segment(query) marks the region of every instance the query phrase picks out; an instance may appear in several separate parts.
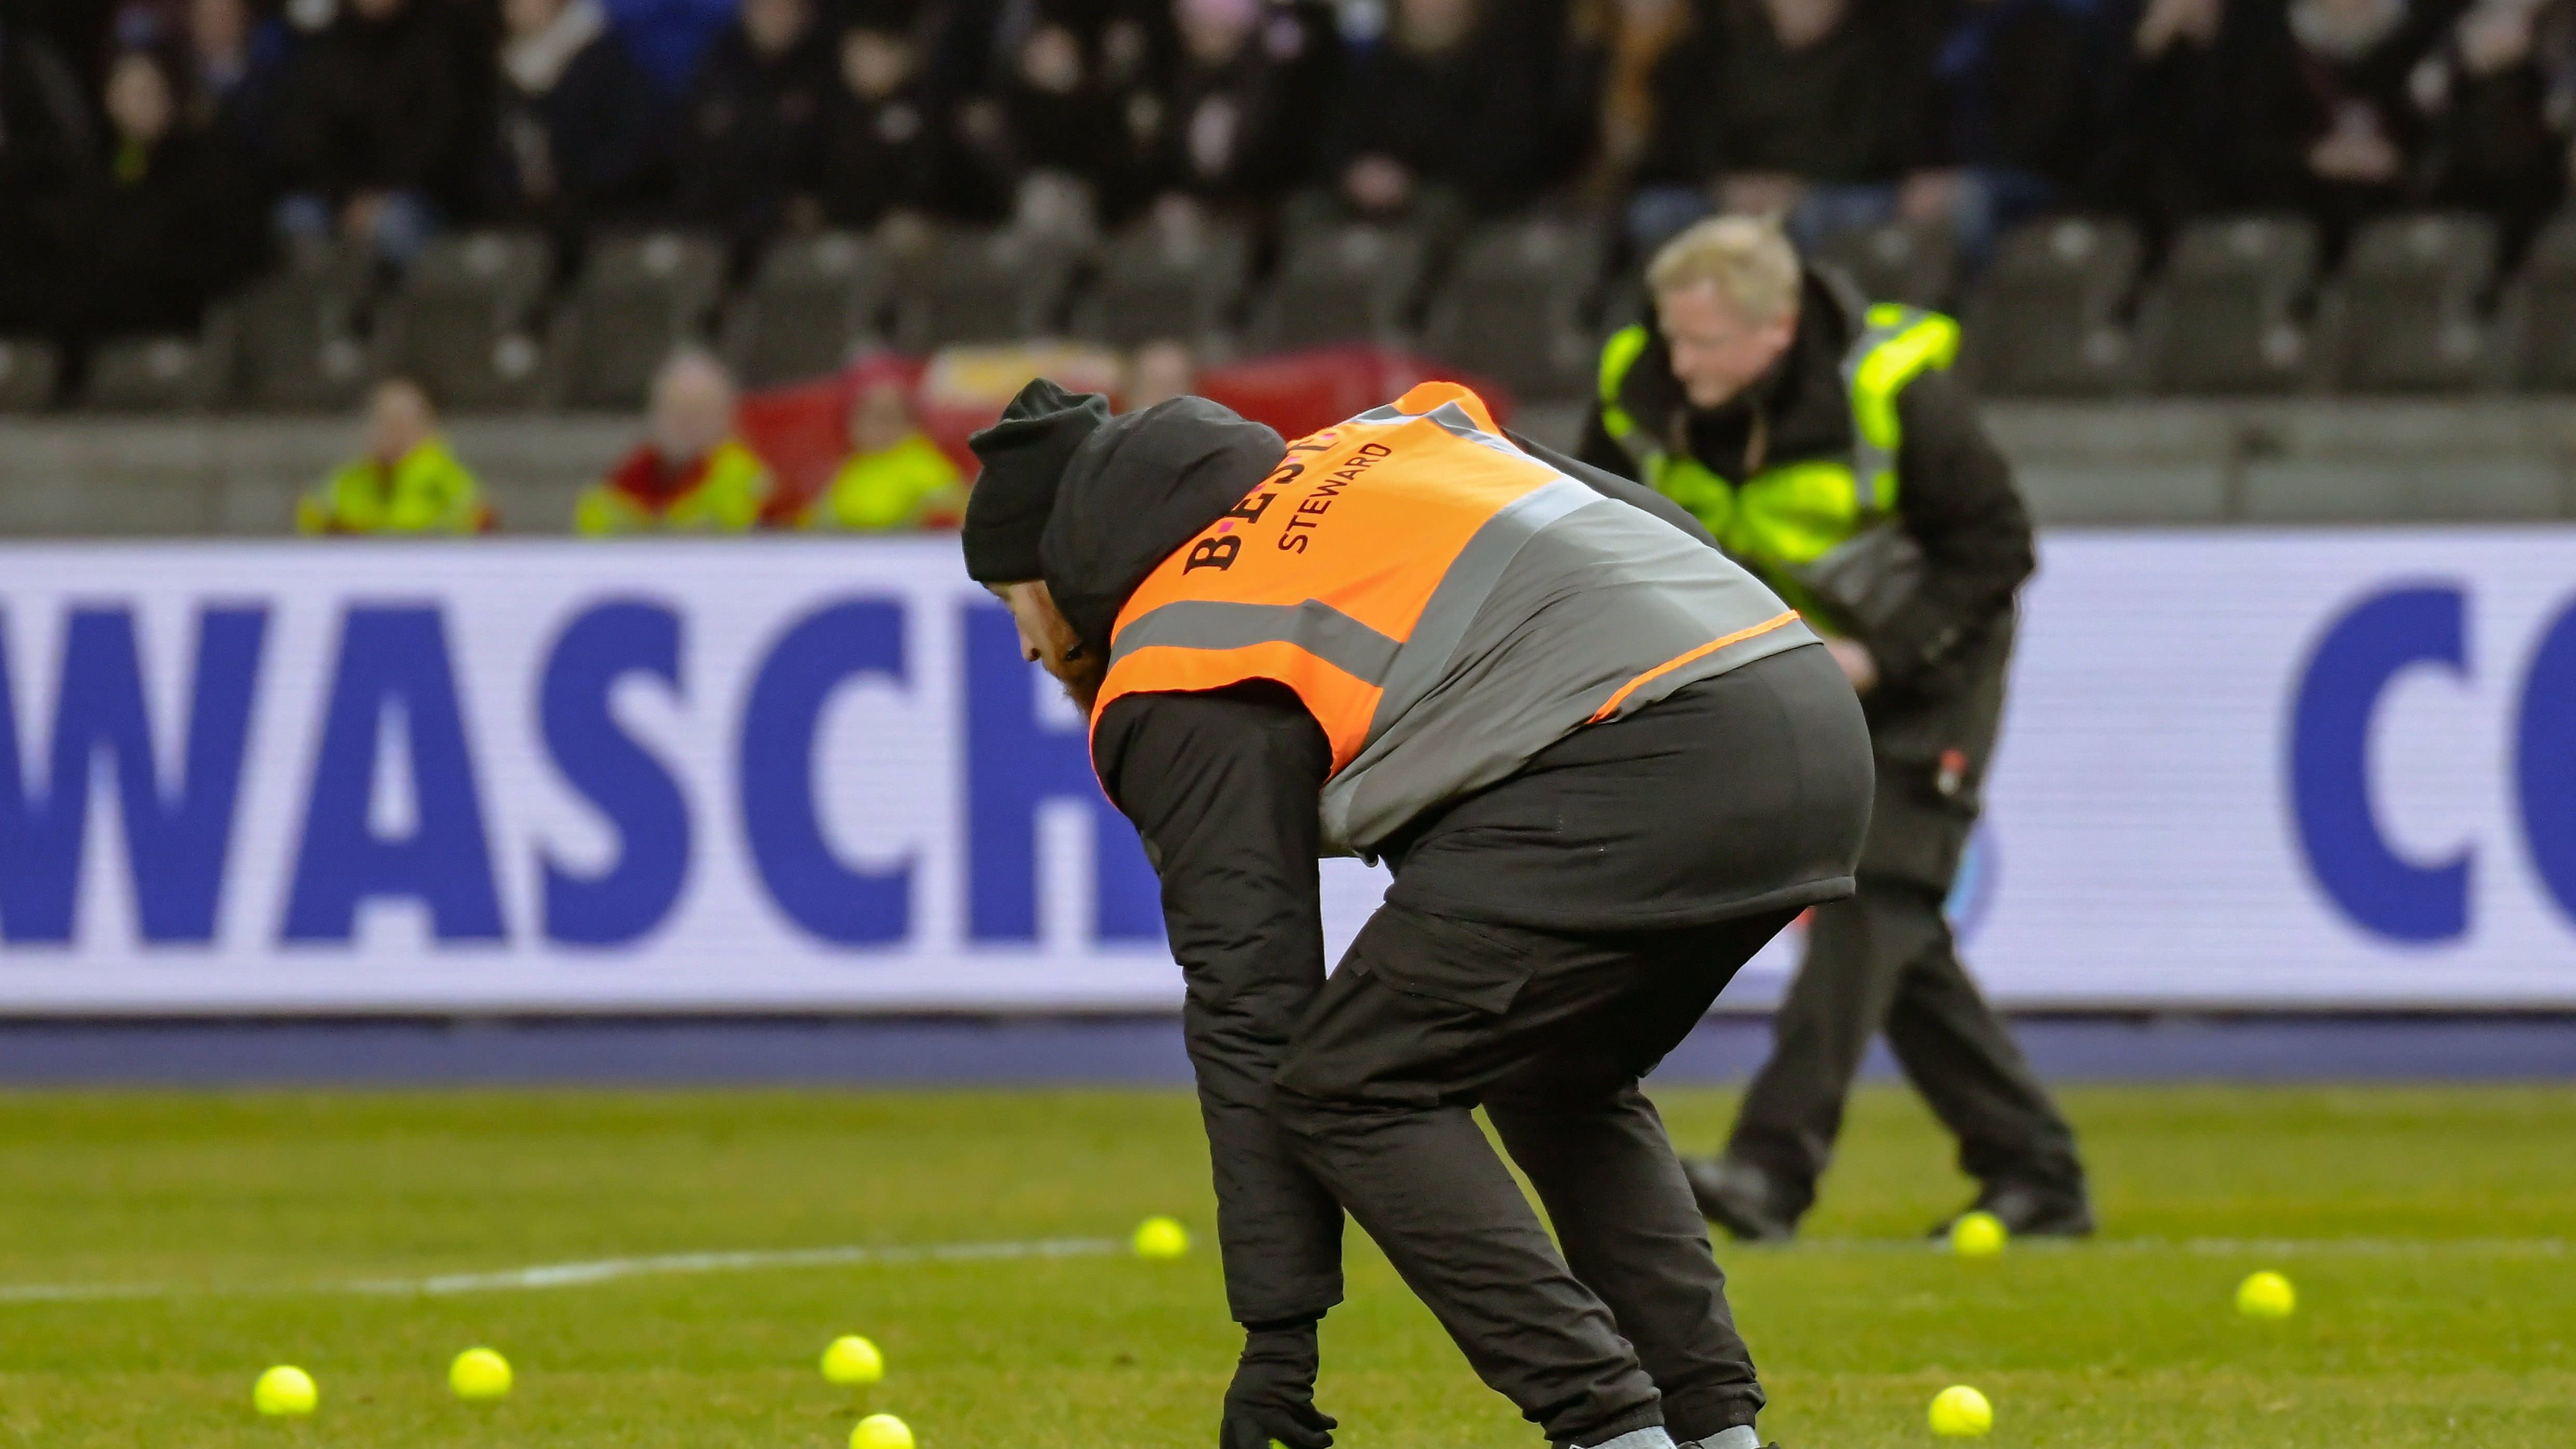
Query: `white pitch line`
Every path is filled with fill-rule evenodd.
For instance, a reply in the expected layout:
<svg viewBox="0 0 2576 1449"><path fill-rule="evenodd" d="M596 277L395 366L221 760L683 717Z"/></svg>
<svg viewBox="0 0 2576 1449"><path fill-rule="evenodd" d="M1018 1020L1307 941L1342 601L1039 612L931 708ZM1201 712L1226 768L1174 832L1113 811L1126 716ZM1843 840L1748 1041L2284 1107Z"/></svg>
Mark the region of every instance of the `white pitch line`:
<svg viewBox="0 0 2576 1449"><path fill-rule="evenodd" d="M2576 1251L2576 1243L2556 1237L2511 1238L2489 1237L2451 1239L2353 1238L2271 1239L2205 1237L2179 1240L2151 1237L2074 1240L2040 1238L2014 1240L2013 1250L2086 1255L2184 1253L2206 1256L2401 1256L2564 1257ZM1788 1252L1804 1248L1826 1251L1947 1253L1947 1244L1935 1239L1811 1238L1784 1244L1744 1244L1732 1246Z"/></svg>
<svg viewBox="0 0 2576 1449"><path fill-rule="evenodd" d="M0 1303L79 1302L213 1296L272 1296L306 1294L351 1294L375 1296L434 1296L485 1291L544 1290L586 1285L634 1277L767 1270L800 1267L966 1262L1107 1255L1125 1250L1123 1241L1105 1238L1068 1238L959 1244L818 1247L805 1249L703 1252L542 1264L512 1269L435 1275L421 1278L369 1278L282 1285L189 1285L164 1283L0 1284Z"/></svg>
<svg viewBox="0 0 2576 1449"><path fill-rule="evenodd" d="M0 1304L298 1295L435 1296L474 1292L560 1289L637 1277L837 1266L964 1262L1109 1255L1126 1250L1124 1242L1106 1237L934 1245L836 1246L803 1249L705 1252L567 1262L416 1278L368 1278L281 1285L195 1285L162 1283L0 1284ZM2015 1250L2073 1254L2139 1255L2169 1253L2227 1257L2446 1256L2563 1258L2576 1251L2576 1244L2565 1238L2394 1239L2390 1238L2265 1239L2139 1237L2085 1241L2025 1240ZM1938 1253L1944 1245L1929 1239L1814 1238L1787 1245L1727 1245L1762 1252Z"/></svg>

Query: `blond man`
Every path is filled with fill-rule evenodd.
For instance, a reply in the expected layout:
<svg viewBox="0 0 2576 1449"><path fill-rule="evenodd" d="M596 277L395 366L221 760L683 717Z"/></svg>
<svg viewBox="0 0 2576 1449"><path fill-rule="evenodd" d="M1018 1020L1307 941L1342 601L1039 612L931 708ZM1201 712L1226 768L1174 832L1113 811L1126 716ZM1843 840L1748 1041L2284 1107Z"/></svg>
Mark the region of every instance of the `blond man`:
<svg viewBox="0 0 2576 1449"><path fill-rule="evenodd" d="M1753 1083L1723 1157L1687 1164L1703 1211L1739 1238L1787 1238L1812 1203L1867 1043L1883 1030L1908 1077L1960 1142L1959 1165L1982 1185L1976 1203L2021 1235L2086 1235L2094 1225L2072 1131L1961 965L1944 908L1980 809L1980 790L1999 721L2019 587L2035 566L2030 526L2009 470L1950 371L1958 325L1937 313L1863 299L1841 275L1802 262L1774 222L1731 216L1700 223L1664 245L1649 265L1650 315L1606 342L1582 460L1641 480L1681 505L1816 627L1862 699L1871 727L1879 785L1854 897L1816 908L1802 968L1775 1023L1776 1051Z"/></svg>

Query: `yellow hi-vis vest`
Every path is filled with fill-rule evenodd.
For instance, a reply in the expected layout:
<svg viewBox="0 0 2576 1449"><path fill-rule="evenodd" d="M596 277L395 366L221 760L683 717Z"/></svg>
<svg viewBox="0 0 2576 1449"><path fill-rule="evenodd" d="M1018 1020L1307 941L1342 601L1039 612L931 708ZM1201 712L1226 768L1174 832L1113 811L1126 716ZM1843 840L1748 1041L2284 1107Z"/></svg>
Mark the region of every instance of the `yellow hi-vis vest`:
<svg viewBox="0 0 2576 1449"><path fill-rule="evenodd" d="M476 477L457 460L440 439L433 438L418 445L388 469L373 458L361 458L342 467L298 501L297 528L305 534L469 534L487 529L492 522Z"/></svg>
<svg viewBox="0 0 2576 1449"><path fill-rule="evenodd" d="M1852 410L1854 446L1847 459L1808 459L1765 468L1737 486L1688 454L1686 437L1658 437L1639 424L1622 404L1621 393L1630 372L1652 340L1646 324L1634 324L1613 335L1603 349L1597 378L1603 429L1635 458L1643 480L1690 510L1730 553L1760 571L1769 583L1811 618L1834 623L1796 573L1896 510L1899 485L1896 462L1903 437L1896 399L1924 371L1951 366L1959 346L1959 326L1948 316L1899 304L1883 303L1866 307L1862 325L1840 366ZM1676 410L1674 431L1684 426Z"/></svg>
<svg viewBox="0 0 2576 1449"><path fill-rule="evenodd" d="M1584 725L1617 718L1705 679L1816 639L1776 595L1744 568L1663 520L1557 472L1504 438L1479 399L1462 386L1430 382L1390 404L1288 445L1286 459L1233 509L1159 563L1118 614L1094 720L1129 693L1206 691L1261 678L1293 689L1330 741L1332 771L1318 805L1326 849L1368 856L1421 812L1508 777L1550 744Z"/></svg>
<svg viewBox="0 0 2576 1449"><path fill-rule="evenodd" d="M884 451L848 457L824 492L809 505L798 521L801 527L874 531L920 528L962 516L965 485L958 467L928 436L915 432Z"/></svg>
<svg viewBox="0 0 2576 1449"><path fill-rule="evenodd" d="M757 526L772 486L769 471L757 454L739 440L728 439L705 457L699 477L690 487L665 500L647 501L616 487L613 477L586 490L576 501L574 522L577 534L598 537L644 532L744 532Z"/></svg>

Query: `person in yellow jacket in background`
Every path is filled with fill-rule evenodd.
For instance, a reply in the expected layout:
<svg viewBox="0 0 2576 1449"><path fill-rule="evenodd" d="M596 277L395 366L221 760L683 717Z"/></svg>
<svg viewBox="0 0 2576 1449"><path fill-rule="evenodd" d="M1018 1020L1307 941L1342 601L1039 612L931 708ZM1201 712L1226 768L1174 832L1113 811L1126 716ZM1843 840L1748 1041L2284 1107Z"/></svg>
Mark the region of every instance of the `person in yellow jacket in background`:
<svg viewBox="0 0 2576 1449"><path fill-rule="evenodd" d="M1788 1239L1815 1202L1868 1044L1882 1033L1907 1076L1959 1143L1958 1166L1981 1184L1971 1209L1993 1215L2015 1237L2091 1235L2095 1225L2075 1131L1963 963L1946 909L1976 824L2005 701L2021 586L2036 566L2031 524L2010 468L1951 369L1961 331L1947 316L1863 297L1841 273L1806 262L1774 222L1727 216L1702 222L1668 242L1647 267L1650 315L1607 340L1581 460L1640 481L1684 507L1734 556L1807 616L1861 698L1875 747L1875 800L1853 897L1816 907L1801 968L1774 1020L1775 1052L1749 1084L1722 1154L1683 1162L1705 1214L1740 1239Z"/></svg>
<svg viewBox="0 0 2576 1449"><path fill-rule="evenodd" d="M810 505L799 522L809 528L878 531L956 527L963 514L966 492L963 476L954 462L921 429L911 409L908 388L891 376L863 386L855 396L846 423L851 452L827 488Z"/></svg>
<svg viewBox="0 0 2576 1449"><path fill-rule="evenodd" d="M496 523L475 476L454 457L438 433L435 409L423 387L409 379L391 378L379 383L370 396L366 417L364 454L341 467L298 501L297 530L305 534L466 534L490 531Z"/></svg>
<svg viewBox="0 0 2576 1449"><path fill-rule="evenodd" d="M578 533L593 536L662 531L743 532L756 527L774 486L767 465L734 433L737 397L732 379L718 360L703 351L685 351L666 362L652 383L650 437L579 498L574 517Z"/></svg>

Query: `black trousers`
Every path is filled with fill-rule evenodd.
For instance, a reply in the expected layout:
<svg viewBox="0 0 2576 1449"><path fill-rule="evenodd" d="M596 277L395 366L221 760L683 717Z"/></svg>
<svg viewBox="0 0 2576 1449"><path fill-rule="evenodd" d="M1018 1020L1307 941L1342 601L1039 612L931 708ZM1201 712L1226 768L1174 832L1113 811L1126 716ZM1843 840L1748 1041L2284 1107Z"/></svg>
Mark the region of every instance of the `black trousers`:
<svg viewBox="0 0 2576 1449"><path fill-rule="evenodd" d="M1634 934L1564 935L1440 916L1390 904L1370 920L1300 1026L1274 1084L1272 1110L1306 1165L1382 1248L1451 1334L1477 1373L1559 1444L1592 1445L1660 1422L1683 1443L1753 1421L1764 1400L1750 1355L1734 1326L1704 1225L1658 1115L1637 1082L1690 1031L1741 965L1795 915L1788 909L1707 926ZM1561 1255L1471 1114L1479 1103L1541 1199L1563 1248Z"/></svg>
<svg viewBox="0 0 2576 1449"><path fill-rule="evenodd" d="M1882 1030L1909 1080L1959 1142L1960 1167L1981 1182L2021 1181L2051 1192L2082 1193L2084 1185L2073 1133L1958 959L1939 890L1914 882L1862 876L1855 897L1815 908L1805 960L1775 1021L1775 1049L1749 1089L1727 1152L1763 1168L1775 1184L1775 1208L1795 1217L1810 1205L1842 1124L1849 1091L1870 1040Z"/></svg>

